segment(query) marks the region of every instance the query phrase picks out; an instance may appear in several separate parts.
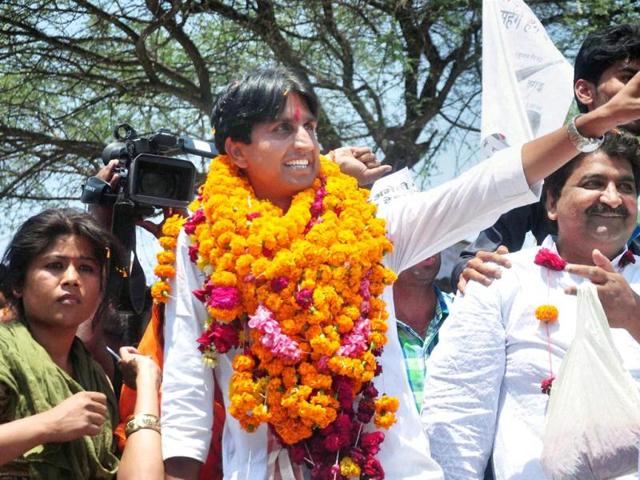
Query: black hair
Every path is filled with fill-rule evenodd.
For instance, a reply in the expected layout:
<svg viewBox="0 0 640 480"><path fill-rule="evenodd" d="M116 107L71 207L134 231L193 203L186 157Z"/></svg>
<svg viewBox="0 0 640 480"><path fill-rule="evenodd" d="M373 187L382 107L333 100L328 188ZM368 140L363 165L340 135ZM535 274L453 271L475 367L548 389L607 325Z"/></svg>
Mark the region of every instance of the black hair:
<svg viewBox="0 0 640 480"><path fill-rule="evenodd" d="M589 153L582 153L578 155L544 180L545 198L559 199L563 188L568 178L577 167L582 159L597 152L606 153L609 157L627 160L631 166L635 184L636 192L640 192L640 143L636 137L628 133L621 130L616 130L606 133L602 144L595 152Z"/></svg>
<svg viewBox="0 0 640 480"><path fill-rule="evenodd" d="M91 215L71 208L49 209L29 218L18 229L4 253L0 267L0 290L5 296L8 303L13 306L25 322L22 300L15 293L23 287L28 269L34 259L48 249L59 235L76 235L85 239L93 246L94 256L100 267L102 291L106 293L109 276L115 273L115 269L121 256L121 248L113 235L101 227ZM110 300L109 295L105 293L96 313L96 319L105 311Z"/></svg>
<svg viewBox="0 0 640 480"><path fill-rule="evenodd" d="M225 140L229 138L247 144L251 144L251 133L254 126L258 123L275 120L284 108L288 94L295 93L301 96L313 116L317 118L319 107L318 100L310 85L303 78L292 71L282 67L274 67L257 70L246 74L239 80L230 83L216 101L211 114L211 119L216 147L220 153L225 153Z"/></svg>
<svg viewBox="0 0 640 480"><path fill-rule="evenodd" d="M574 84L579 79L587 80L595 85L599 83L602 74L616 62L622 60L640 59L640 25L632 24L624 24L607 28L603 30L589 34L583 43L576 57L574 67ZM585 114L588 110L587 106L581 103L576 96L576 100L579 111Z"/></svg>

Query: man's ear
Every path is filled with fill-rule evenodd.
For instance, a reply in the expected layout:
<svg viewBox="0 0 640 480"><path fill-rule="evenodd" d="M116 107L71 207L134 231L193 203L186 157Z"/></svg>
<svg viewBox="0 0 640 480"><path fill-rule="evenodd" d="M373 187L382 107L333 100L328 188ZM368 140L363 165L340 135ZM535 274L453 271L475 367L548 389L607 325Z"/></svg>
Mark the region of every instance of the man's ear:
<svg viewBox="0 0 640 480"><path fill-rule="evenodd" d="M19 298L18 299L22 297L22 288L12 288L12 292L15 298Z"/></svg>
<svg viewBox="0 0 640 480"><path fill-rule="evenodd" d="M547 216L550 220L555 221L557 220L557 198L553 197L547 190L545 197L545 207L547 214Z"/></svg>
<svg viewBox="0 0 640 480"><path fill-rule="evenodd" d="M574 87L574 91L577 99L583 104L589 107L589 111L595 108L596 90L596 86L589 81L582 79L578 79L575 83Z"/></svg>
<svg viewBox="0 0 640 480"><path fill-rule="evenodd" d="M229 137L227 137L225 141L225 150L227 154L231 160L237 167L242 168L246 168L248 164L245 154L244 149L245 144L239 141L234 140Z"/></svg>

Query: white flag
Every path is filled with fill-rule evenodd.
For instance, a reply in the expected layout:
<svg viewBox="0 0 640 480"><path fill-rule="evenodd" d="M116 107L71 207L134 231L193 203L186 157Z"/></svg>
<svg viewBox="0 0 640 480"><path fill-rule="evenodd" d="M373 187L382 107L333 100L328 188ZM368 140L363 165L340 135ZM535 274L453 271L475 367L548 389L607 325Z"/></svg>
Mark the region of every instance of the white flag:
<svg viewBox="0 0 640 480"><path fill-rule="evenodd" d="M369 195L369 200L378 206L385 205L396 199L417 191L419 189L416 187L409 169L405 167L395 173L382 177L373 184Z"/></svg>
<svg viewBox="0 0 640 480"><path fill-rule="evenodd" d="M481 144L486 157L506 146L528 141L557 129L563 124L573 98L573 68L551 41L539 20L522 0L483 0L483 18L482 101Z"/></svg>

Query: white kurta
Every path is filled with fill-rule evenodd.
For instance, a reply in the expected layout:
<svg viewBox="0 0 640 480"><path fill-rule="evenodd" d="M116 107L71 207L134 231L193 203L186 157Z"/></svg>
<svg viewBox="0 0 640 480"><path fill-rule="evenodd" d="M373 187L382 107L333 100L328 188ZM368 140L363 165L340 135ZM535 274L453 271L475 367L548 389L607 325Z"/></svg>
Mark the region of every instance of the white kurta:
<svg viewBox="0 0 640 480"><path fill-rule="evenodd" d="M454 180L429 191L410 195L381 208L377 214L387 220L388 235L394 244L394 251L385 258L385 264L395 272L399 272L438 252L471 234L489 226L503 213L515 207L536 201L540 188L529 189L522 169L519 146L502 151ZM177 250L176 277L172 287L172 299L166 308L164 365L162 391L162 446L164 458L185 457L205 461L211 434L214 374L203 365L195 340L200 336L206 312L203 306L190 292L201 286L202 276L191 263L188 256L188 239L183 232L179 238ZM391 312L387 334L389 341L380 360L384 372L374 381L380 391L400 399L398 422L387 432L379 457L388 479L441 479L443 473L430 456L428 440L422 429L406 373L393 314L392 293L389 287L383 294ZM225 479L264 479L267 471L267 428L263 425L254 433L245 433L234 418L227 414L223 432L223 462ZM221 356L215 371L215 381L219 382L226 403L228 400L228 387L232 369L231 362L235 351Z"/></svg>
<svg viewBox="0 0 640 480"><path fill-rule="evenodd" d="M539 248L535 247L509 255L513 267L502 270L502 277L486 287L476 282L469 282L465 295L454 302L450 315L439 332L440 342L429 357L422 420L430 438L432 456L442 467L448 480L465 479L481 479L493 446L493 462L496 479L525 480L545 479L539 459L542 449L542 440L548 396L540 392L540 381L549 376L549 349L552 357L553 373L557 374L561 362L575 335L576 319L576 297L564 293L564 287L581 284L585 279L568 273L551 271L533 263ZM612 337L626 367L640 386L640 346L626 330L613 328ZM554 304L559 310L559 320L550 325L550 350L544 328L534 315L535 309L542 304ZM640 293L640 257L636 257L637 262L624 267L622 273L634 290ZM553 242L549 236L542 246L555 250Z"/></svg>

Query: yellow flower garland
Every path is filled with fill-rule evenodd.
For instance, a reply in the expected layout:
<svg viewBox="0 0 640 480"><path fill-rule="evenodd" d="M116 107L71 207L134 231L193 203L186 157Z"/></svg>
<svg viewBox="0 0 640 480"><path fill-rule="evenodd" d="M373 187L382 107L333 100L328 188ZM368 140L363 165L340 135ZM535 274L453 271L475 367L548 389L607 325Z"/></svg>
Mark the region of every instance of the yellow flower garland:
<svg viewBox="0 0 640 480"><path fill-rule="evenodd" d="M163 250L157 254L158 265L154 268L154 273L160 279L151 286L151 295L155 303L166 303L170 295L170 286L169 282L175 275L175 250L177 241L177 237L187 219L180 214L176 214L165 220L162 229L162 236L158 239Z"/></svg>
<svg viewBox="0 0 640 480"><path fill-rule="evenodd" d="M368 192L357 188L355 180L341 173L335 164L321 156L321 174L326 180L326 195L323 199L321 216L309 229L316 192L323 185L319 177L312 187L297 194L286 213L268 201L257 199L247 179L225 156L218 156L211 164L208 177L191 209L206 219L194 225L190 238L197 251L196 265L207 275L203 288L237 289L240 301L234 307L206 304L209 315L204 329L216 322L238 324L245 341L245 354L237 354L233 362L234 373L230 385L230 412L246 430L252 431L262 422L270 423L285 444L293 444L311 436L314 429L325 427L336 419L339 404L331 390L334 376L341 375L353 380L355 394L374 376L377 367L374 352L386 343L387 315L384 302L377 298L396 276L381 265L382 256L393 248L385 235L384 221L375 217L375 207L367 202ZM296 342L302 353L299 361L280 358L261 343L262 333L246 325L247 316L255 313L260 304L272 312L283 334ZM338 355L342 339L352 331L361 314L363 280L372 296L367 300L370 325L366 348L355 355ZM398 405L385 396L376 419L377 424L388 428L394 419L392 413ZM308 306L296 301L296 292L312 292ZM211 361L216 353L211 348L203 353Z"/></svg>

